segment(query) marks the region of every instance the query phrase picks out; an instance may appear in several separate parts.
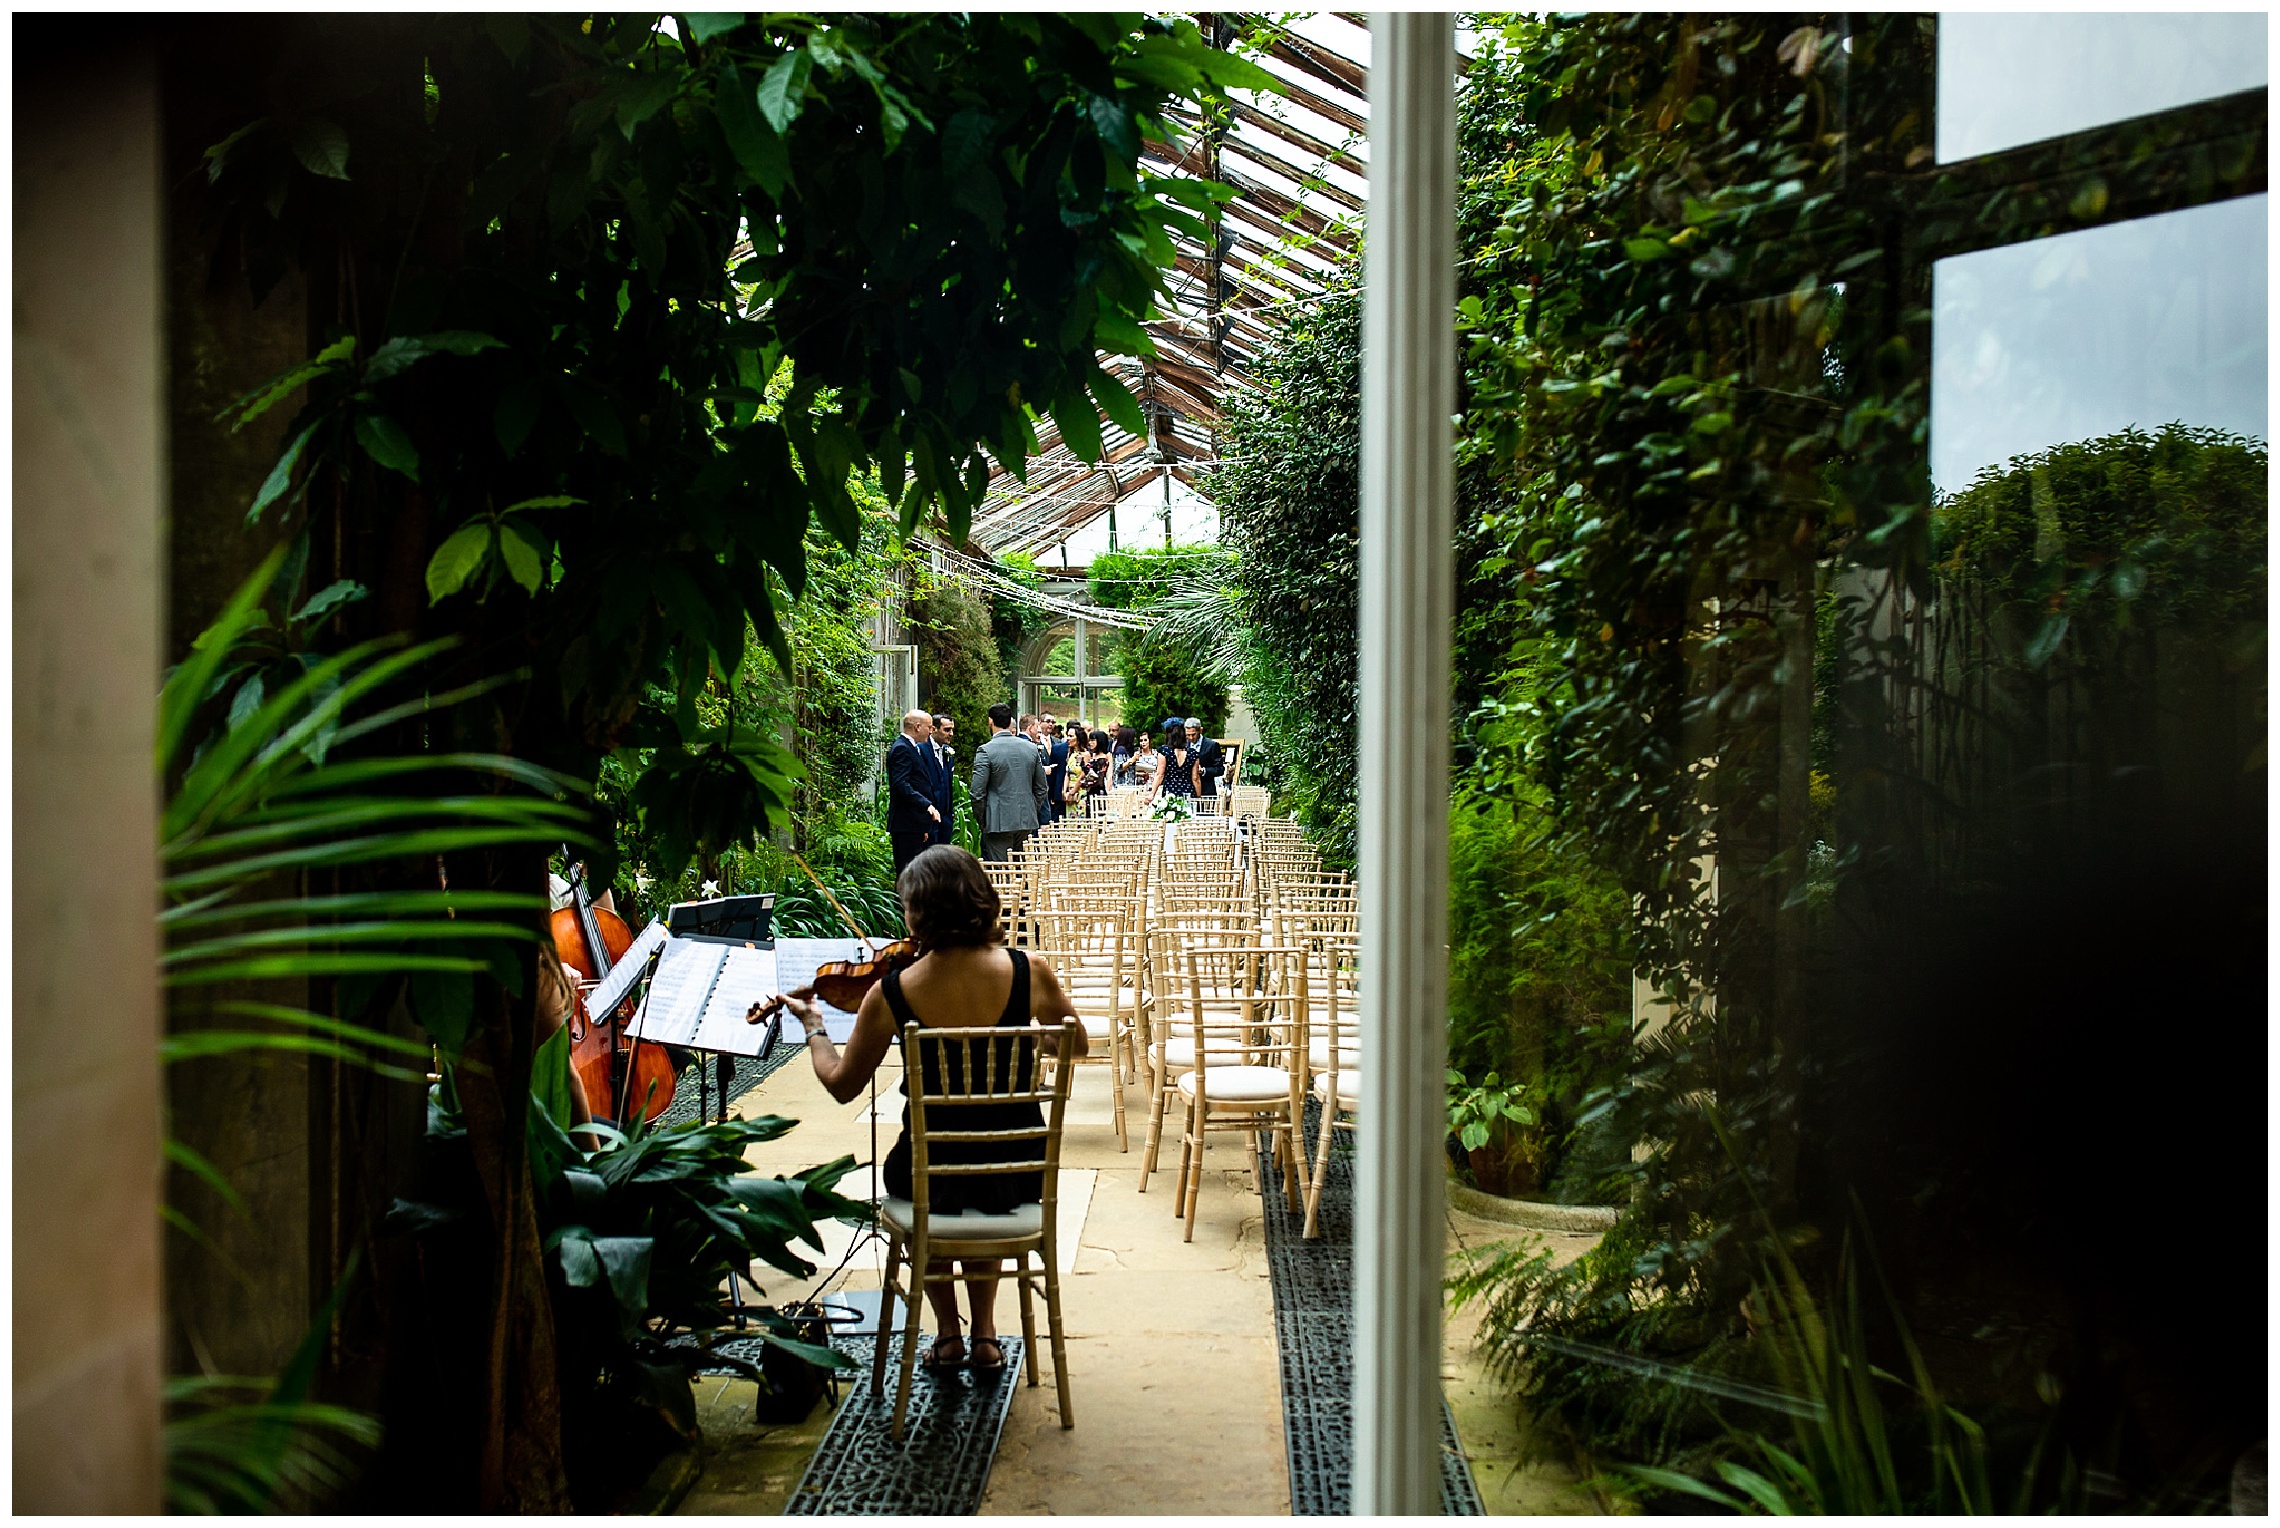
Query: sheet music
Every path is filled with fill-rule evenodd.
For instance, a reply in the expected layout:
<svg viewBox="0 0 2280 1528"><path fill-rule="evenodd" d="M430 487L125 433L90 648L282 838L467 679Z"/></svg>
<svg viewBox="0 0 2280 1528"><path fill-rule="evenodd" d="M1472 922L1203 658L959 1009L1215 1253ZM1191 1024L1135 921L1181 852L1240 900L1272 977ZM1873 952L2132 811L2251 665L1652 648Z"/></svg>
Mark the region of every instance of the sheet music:
<svg viewBox="0 0 2280 1528"><path fill-rule="evenodd" d="M746 1017L752 1005L779 992L777 952L750 947L724 946L726 957L717 974L692 1046L697 1049L755 1055L766 1035L766 1026L749 1024Z"/></svg>
<svg viewBox="0 0 2280 1528"><path fill-rule="evenodd" d="M646 1002L630 1031L635 1037L673 1045L693 1046L704 1016L706 1003L725 957L733 947L707 941L665 939Z"/></svg>
<svg viewBox="0 0 2280 1528"><path fill-rule="evenodd" d="M871 952L862 942L849 938L827 938L819 939L784 937L777 941L778 975L785 991L812 984L818 966L827 961L862 960ZM856 1021L856 1015L819 1002L827 1032L835 1044L847 1044ZM801 1038L797 1023L788 1023L786 1033L790 1040L796 1042Z"/></svg>
<svg viewBox="0 0 2280 1528"><path fill-rule="evenodd" d="M666 942L669 933L663 920L653 919L616 962L609 973L589 994L589 1012L597 1016L606 1016L615 1010L644 974L651 954Z"/></svg>

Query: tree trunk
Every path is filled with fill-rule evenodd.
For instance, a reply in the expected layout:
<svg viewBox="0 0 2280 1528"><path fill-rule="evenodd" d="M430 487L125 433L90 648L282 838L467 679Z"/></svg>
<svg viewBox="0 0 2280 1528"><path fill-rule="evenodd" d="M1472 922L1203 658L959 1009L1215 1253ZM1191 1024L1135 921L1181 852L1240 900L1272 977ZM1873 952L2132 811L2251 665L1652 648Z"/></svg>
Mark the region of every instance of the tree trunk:
<svg viewBox="0 0 2280 1528"><path fill-rule="evenodd" d="M561 1401L555 1337L527 1152L527 1122L534 1041L534 983L526 982L519 997L483 977L477 982L477 1011L483 1025L455 1074L475 1166L490 1213L493 1260L486 1352L482 1363L485 1427L476 1477L481 1510L560 1513L571 1509L563 1465ZM492 855L500 889L537 883L545 868L542 856L528 853Z"/></svg>

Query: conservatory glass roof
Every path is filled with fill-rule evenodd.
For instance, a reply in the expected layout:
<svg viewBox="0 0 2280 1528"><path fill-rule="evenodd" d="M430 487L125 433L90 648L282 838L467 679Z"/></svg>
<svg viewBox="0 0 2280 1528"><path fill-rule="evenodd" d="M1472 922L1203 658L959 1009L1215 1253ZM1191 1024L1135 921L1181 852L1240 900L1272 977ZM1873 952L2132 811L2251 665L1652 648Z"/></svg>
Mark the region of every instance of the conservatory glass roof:
<svg viewBox="0 0 2280 1528"><path fill-rule="evenodd" d="M1299 17L1220 12L1203 19L1207 38L1254 61L1280 81L1281 93L1237 92L1230 121L1211 127L1182 112L1171 114L1185 141L1179 148L1150 141L1144 169L1218 179L1237 193L1214 221L1210 243L1179 235L1168 309L1146 326L1156 354L1141 359L1102 356L1103 367L1126 384L1150 421L1150 434L1137 437L1102 417L1102 460L1088 466L1064 444L1048 418L1037 421L1040 452L1027 463L1025 483L1000 468L973 523L972 542L991 555L1039 551L1060 542L1169 475L1192 490L1216 458L1224 403L1250 384L1260 353L1294 308L1320 295L1339 261L1357 248L1366 193L1367 23L1361 13L1323 13Z"/></svg>

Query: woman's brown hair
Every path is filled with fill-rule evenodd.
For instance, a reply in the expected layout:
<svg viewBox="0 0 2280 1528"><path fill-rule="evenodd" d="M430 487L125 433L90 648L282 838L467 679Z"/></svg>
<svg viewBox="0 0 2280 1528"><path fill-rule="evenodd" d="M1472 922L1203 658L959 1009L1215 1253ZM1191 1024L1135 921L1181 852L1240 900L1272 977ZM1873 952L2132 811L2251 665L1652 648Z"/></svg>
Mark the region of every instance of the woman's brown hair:
<svg viewBox="0 0 2280 1528"><path fill-rule="evenodd" d="M912 938L925 950L996 945L1001 939L1001 901L979 861L965 849L938 844L921 852L908 863L898 878L896 888Z"/></svg>

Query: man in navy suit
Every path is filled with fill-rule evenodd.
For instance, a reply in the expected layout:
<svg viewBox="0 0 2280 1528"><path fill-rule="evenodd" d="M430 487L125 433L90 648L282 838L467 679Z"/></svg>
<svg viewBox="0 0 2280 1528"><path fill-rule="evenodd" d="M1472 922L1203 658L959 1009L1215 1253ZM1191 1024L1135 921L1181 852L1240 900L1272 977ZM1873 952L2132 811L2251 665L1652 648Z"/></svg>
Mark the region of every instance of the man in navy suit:
<svg viewBox="0 0 2280 1528"><path fill-rule="evenodd" d="M1049 737L1045 757L1048 768L1048 786L1051 796L1050 808L1052 820L1059 821L1065 816L1066 806L1063 799L1067 776L1067 768L1070 750L1059 721L1046 715L1041 721Z"/></svg>
<svg viewBox="0 0 2280 1528"><path fill-rule="evenodd" d="M1194 752L1200 767L1201 786L1199 794L1208 798L1218 794L1217 783L1226 771L1224 752L1217 740L1206 737L1201 719L1193 716L1186 718L1184 729L1189 748Z"/></svg>
<svg viewBox="0 0 2280 1528"><path fill-rule="evenodd" d="M933 723L928 712L914 709L903 716L901 732L889 747L884 765L890 793L888 825L896 875L930 843L943 817L936 798L937 770L931 746Z"/></svg>
<svg viewBox="0 0 2280 1528"><path fill-rule="evenodd" d="M948 715L938 713L933 716L933 738L930 748L938 772L935 802L941 817L934 831L932 843L947 845L955 843L954 828L955 808L954 785L955 750L954 746L954 719Z"/></svg>

